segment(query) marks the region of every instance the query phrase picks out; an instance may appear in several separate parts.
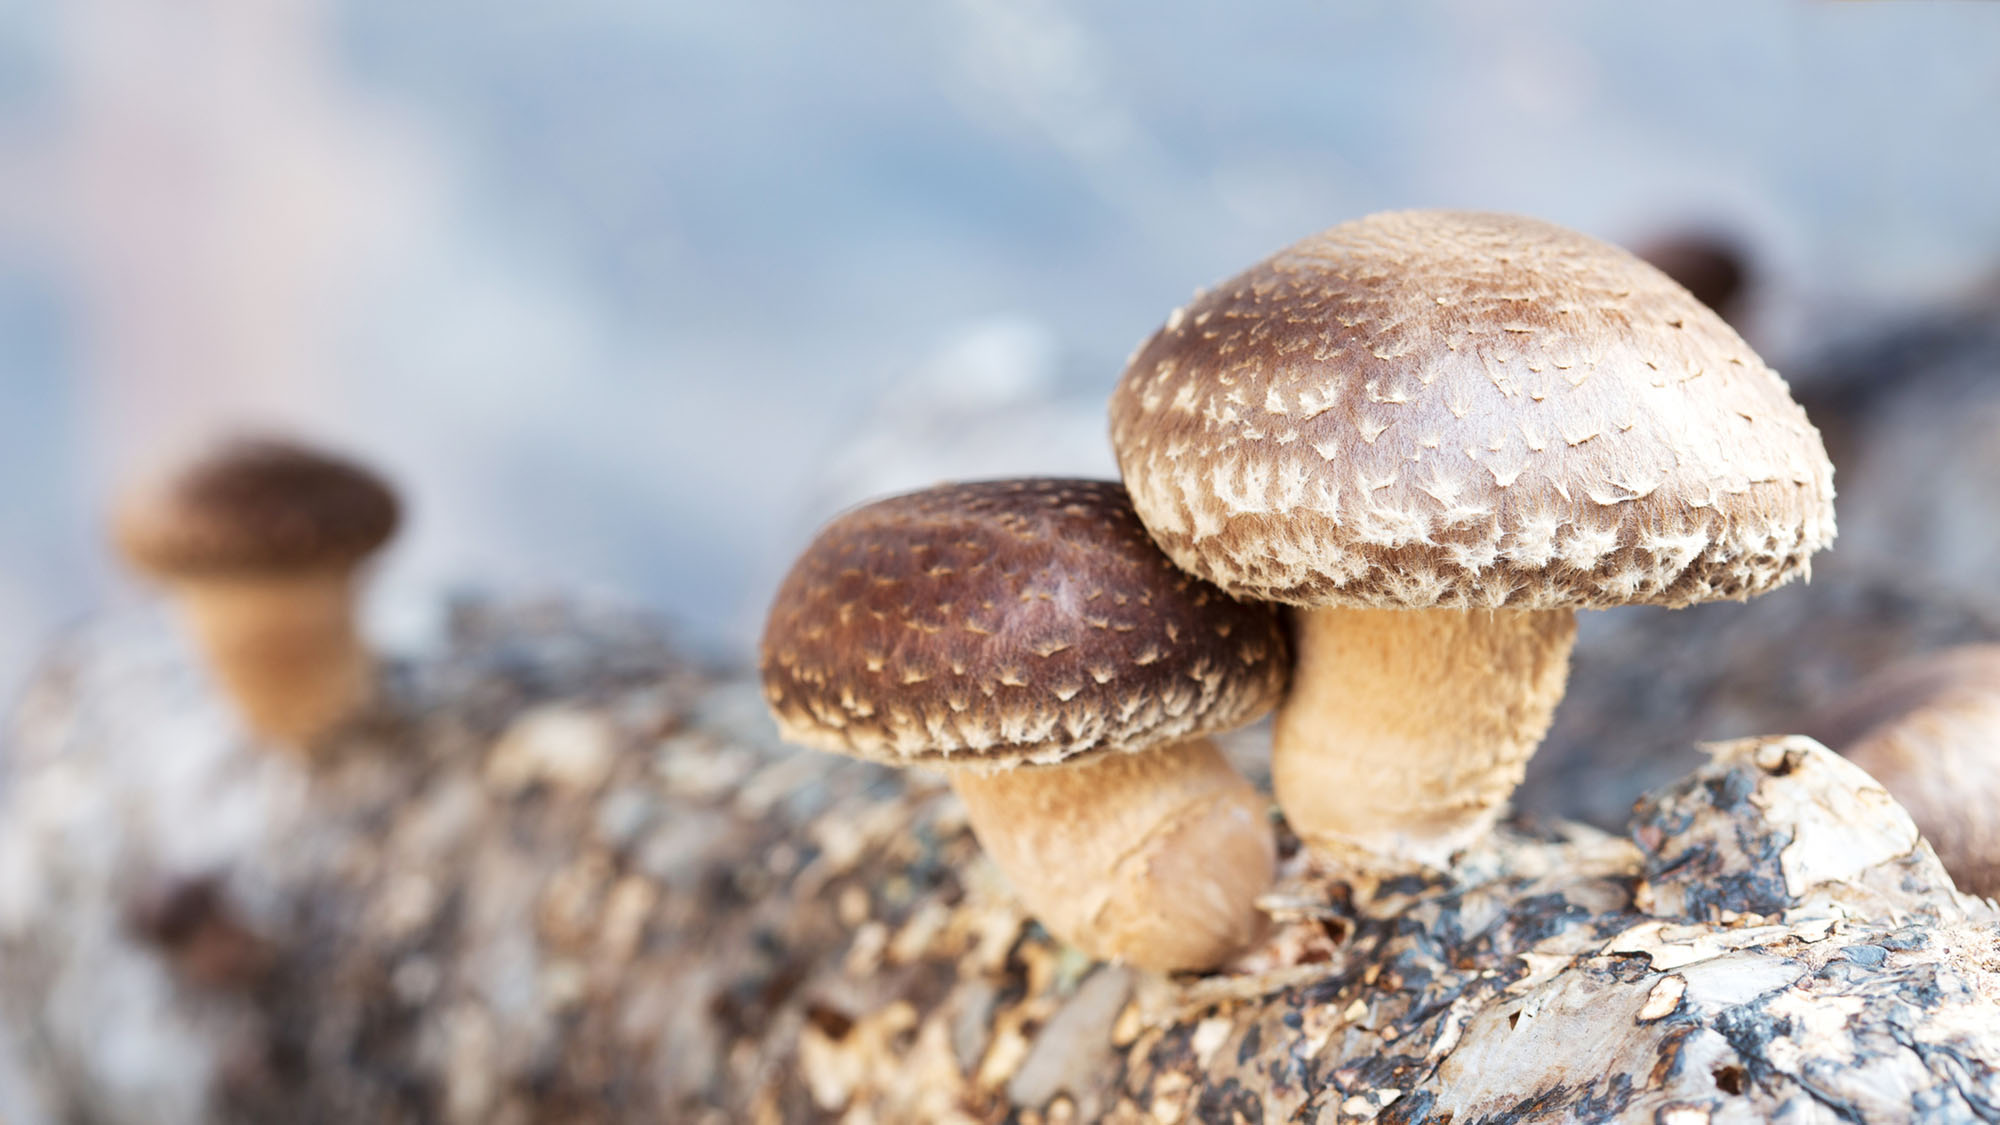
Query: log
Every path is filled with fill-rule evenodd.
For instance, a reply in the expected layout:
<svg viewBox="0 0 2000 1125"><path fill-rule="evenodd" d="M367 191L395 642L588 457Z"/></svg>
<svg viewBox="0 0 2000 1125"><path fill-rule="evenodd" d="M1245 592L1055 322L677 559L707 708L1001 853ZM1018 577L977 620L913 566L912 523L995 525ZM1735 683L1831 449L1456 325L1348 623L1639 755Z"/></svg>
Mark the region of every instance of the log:
<svg viewBox="0 0 2000 1125"><path fill-rule="evenodd" d="M2000 1120L2000 907L1958 894L1901 809L1861 771L1802 737L1732 742L1641 802L1624 837L1573 823L1510 823L1445 873L1354 887L1287 842L1270 938L1222 973L1166 977L1092 962L1058 944L1016 908L940 781L777 745L752 682L695 667L644 621L572 605L463 604L438 650L386 669L382 704L313 759L288 758L245 741L160 621L115 621L82 632L53 655L15 714L0 792L0 1009L49 1119L105 1121L1247 1122L1758 1121Z"/></svg>

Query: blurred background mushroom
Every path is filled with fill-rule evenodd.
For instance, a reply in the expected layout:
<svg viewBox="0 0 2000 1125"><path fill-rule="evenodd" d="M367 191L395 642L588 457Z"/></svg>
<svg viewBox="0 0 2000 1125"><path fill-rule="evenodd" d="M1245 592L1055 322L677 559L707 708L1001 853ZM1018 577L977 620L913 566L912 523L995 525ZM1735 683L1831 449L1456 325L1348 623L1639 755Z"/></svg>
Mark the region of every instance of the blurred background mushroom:
<svg viewBox="0 0 2000 1125"><path fill-rule="evenodd" d="M1822 741L1868 771L1907 809L1962 891L2000 898L2000 645L1972 645L1951 648L1898 662L1878 671L1818 714L1804 717L1796 728Z"/></svg>
<svg viewBox="0 0 2000 1125"><path fill-rule="evenodd" d="M1697 300L1735 326L1742 320L1749 265L1734 238L1711 230L1695 228L1648 237L1632 247L1633 252L1682 286Z"/></svg>
<svg viewBox="0 0 2000 1125"><path fill-rule="evenodd" d="M112 533L127 562L171 591L213 670L256 733L303 746L363 705L372 691L373 663L356 629L356 570L392 536L400 519L400 504L390 487L364 468L289 441L241 438L134 488L120 503Z"/></svg>

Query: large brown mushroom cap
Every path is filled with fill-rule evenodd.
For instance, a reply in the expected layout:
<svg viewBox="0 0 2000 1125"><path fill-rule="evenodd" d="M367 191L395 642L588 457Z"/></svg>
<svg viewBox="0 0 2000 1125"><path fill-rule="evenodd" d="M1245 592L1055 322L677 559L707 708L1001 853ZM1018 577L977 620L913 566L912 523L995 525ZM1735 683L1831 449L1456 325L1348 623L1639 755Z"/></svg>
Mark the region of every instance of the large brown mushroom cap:
<svg viewBox="0 0 2000 1125"><path fill-rule="evenodd" d="M114 537L123 554L142 570L170 578L267 575L351 566L378 548L394 533L401 514L396 495L384 481L355 463L284 441L251 440L232 443L127 499L114 517Z"/></svg>
<svg viewBox="0 0 2000 1125"><path fill-rule="evenodd" d="M926 762L993 767L1052 762L1095 750L1132 750L1240 726L1268 711L1282 694L1288 670L1286 640L1272 608L1245 604L1175 568L1150 540L1119 484L1092 481L1020 480L946 486L872 503L833 520L799 559L775 598L761 646L766 697L787 738L804 744L898 764Z"/></svg>
<svg viewBox="0 0 2000 1125"><path fill-rule="evenodd" d="M1782 382L1720 318L1654 268L1621 250L1547 223L1504 215L1415 211L1372 215L1298 243L1180 309L1133 358L1112 400L1112 436L1133 502L1156 538L1177 563L1237 594L1306 606L1587 608L1639 602L1674 606L1758 594L1793 578L1834 535L1831 470L1819 437Z"/></svg>

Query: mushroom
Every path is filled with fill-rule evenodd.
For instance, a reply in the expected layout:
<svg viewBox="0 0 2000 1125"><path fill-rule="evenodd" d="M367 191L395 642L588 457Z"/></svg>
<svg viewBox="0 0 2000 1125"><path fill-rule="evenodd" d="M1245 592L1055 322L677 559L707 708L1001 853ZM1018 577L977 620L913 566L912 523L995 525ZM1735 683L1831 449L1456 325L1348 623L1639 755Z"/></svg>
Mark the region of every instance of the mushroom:
<svg viewBox="0 0 2000 1125"><path fill-rule="evenodd" d="M1293 825L1317 850L1366 866L1440 865L1496 819L1562 697L1576 609L1750 598L1808 571L1808 558L1834 536L1831 470L1819 437L1783 383L1724 322L1658 271L1621 250L1538 220L1488 214L1412 210L1363 218L1295 244L1176 311L1131 360L1111 402L1112 441L1138 514L1173 561L1236 595L1296 606L1294 688L1277 715L1272 757L1276 797Z"/></svg>
<svg viewBox="0 0 2000 1125"><path fill-rule="evenodd" d="M1745 291L1752 278L1745 251L1735 239L1720 232L1696 228L1664 234L1647 241L1635 249L1638 256L1661 271L1733 326L1739 325Z"/></svg>
<svg viewBox="0 0 2000 1125"><path fill-rule="evenodd" d="M947 769L976 836L1027 906L1050 931L1093 955L1164 970L1212 967L1255 938L1262 923L1254 902L1273 878L1274 843L1265 800L1227 763L1208 735L1254 721L1277 703L1288 673L1287 644L1273 608L1243 603L1173 567L1151 542L1116 483L1068 480L1015 480L944 486L868 504L834 519L801 555L775 597L761 644L765 697L784 735L793 742L898 766L923 765Z"/></svg>
<svg viewBox="0 0 2000 1125"><path fill-rule="evenodd" d="M1907 811L1961 889L1987 897L2000 897L2000 646L1970 644L1894 665L1865 680L1836 705L1804 724L1805 732L1823 741L1872 774Z"/></svg>
<svg viewBox="0 0 2000 1125"><path fill-rule="evenodd" d="M367 696L371 663L356 634L353 603L356 567L392 535L399 520L399 503L388 485L359 465L287 442L249 439L230 443L127 497L114 515L113 538L131 565L171 588L216 674L255 732L285 743L307 743L355 709Z"/></svg>

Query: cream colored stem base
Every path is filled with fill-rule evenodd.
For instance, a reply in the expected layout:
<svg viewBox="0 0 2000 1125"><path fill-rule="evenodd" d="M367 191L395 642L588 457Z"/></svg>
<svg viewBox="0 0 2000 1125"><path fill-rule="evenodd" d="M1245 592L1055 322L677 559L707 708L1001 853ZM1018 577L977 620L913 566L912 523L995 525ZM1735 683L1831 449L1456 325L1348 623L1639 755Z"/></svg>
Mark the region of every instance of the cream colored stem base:
<svg viewBox="0 0 2000 1125"><path fill-rule="evenodd" d="M240 709L248 725L259 734L289 744L305 744L357 708L368 695L371 663L354 630L351 575L345 571L282 578L214 579L184 584L179 590L186 615L221 684Z"/></svg>
<svg viewBox="0 0 2000 1125"><path fill-rule="evenodd" d="M1490 827L1518 783L1563 694L1575 629L1573 611L1320 609L1297 614L1297 660L1291 694L1278 711L1273 740L1273 780L1278 801L1296 832L1318 853L1342 863L1392 870L1446 865L1451 855Z"/></svg>
<svg viewBox="0 0 2000 1125"><path fill-rule="evenodd" d="M1264 920L1254 903L1274 879L1275 847L1265 799L1230 766L1210 740L1200 739L1136 753L1108 753L1074 764L1022 767L992 774L954 773L953 780L981 845L1007 876L1026 906L1050 931L1096 957L1119 959L1144 968L1164 970L1212 968L1261 935Z"/></svg>

